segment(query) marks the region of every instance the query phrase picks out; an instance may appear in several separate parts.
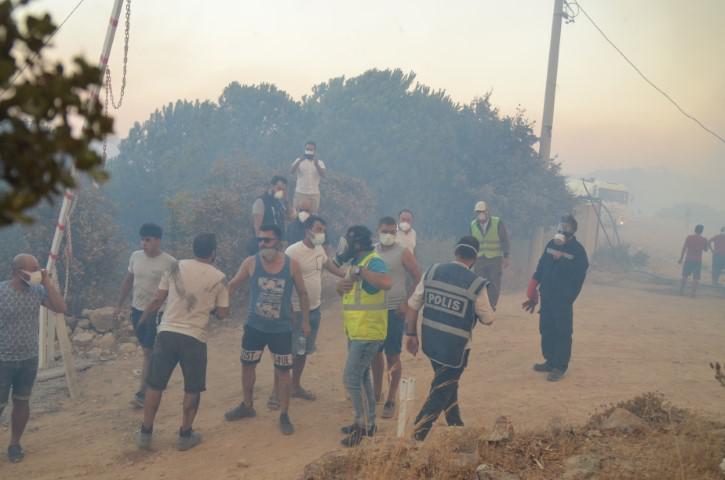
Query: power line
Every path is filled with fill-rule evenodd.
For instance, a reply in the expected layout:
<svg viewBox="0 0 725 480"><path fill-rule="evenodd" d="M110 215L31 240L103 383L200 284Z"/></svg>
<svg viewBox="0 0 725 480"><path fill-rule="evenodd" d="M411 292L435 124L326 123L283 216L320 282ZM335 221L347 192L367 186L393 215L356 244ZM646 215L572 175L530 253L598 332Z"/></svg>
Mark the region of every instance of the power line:
<svg viewBox="0 0 725 480"><path fill-rule="evenodd" d="M725 144L725 138L705 125L695 117L687 112L668 94L649 79L612 41L586 11L578 1L574 3L589 21L602 36L620 55L636 72L640 77L675 106L680 113L694 122L700 127L720 141Z"/></svg>
<svg viewBox="0 0 725 480"><path fill-rule="evenodd" d="M67 15L64 19L46 40L39 51L46 47L49 43L84 2L86 0L80 0ZM34 53L28 61L26 61L21 70L17 71L9 81L8 83L8 87L3 90L0 94L0 100L4 96L7 91L13 86L15 82L25 71L28 67L30 62L34 60L38 57L39 53Z"/></svg>

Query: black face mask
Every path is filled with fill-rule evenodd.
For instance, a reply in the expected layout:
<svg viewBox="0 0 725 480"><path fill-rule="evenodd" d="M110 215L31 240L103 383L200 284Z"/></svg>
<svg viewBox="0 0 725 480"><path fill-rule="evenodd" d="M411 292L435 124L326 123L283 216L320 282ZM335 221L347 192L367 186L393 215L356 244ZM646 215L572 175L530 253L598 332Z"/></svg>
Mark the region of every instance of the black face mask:
<svg viewBox="0 0 725 480"><path fill-rule="evenodd" d="M310 160L314 158L314 154L306 154L308 153L304 154L304 158Z"/></svg>

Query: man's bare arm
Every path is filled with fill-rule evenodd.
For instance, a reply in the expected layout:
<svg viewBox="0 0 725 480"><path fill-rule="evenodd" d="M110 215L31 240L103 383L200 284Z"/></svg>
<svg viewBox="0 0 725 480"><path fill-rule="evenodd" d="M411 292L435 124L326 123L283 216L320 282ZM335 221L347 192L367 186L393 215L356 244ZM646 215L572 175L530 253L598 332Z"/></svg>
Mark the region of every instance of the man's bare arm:
<svg viewBox="0 0 725 480"><path fill-rule="evenodd" d="M324 265L324 268L331 273L336 276L341 278L345 276L345 272L335 265L332 259L328 258L328 259Z"/></svg>
<svg viewBox="0 0 725 480"><path fill-rule="evenodd" d="M230 298L232 297L234 292L238 286L245 282L250 278L253 273L253 267L256 260L256 256L250 256L245 259L240 266L238 271L229 283L228 285Z"/></svg>
<svg viewBox="0 0 725 480"><path fill-rule="evenodd" d="M63 297L56 288L45 270L41 270L43 276L42 279L42 284L46 291L47 297L43 302L43 306L56 313L65 314L67 310L67 306Z"/></svg>
<svg viewBox="0 0 725 480"><path fill-rule="evenodd" d="M306 336L310 334L309 310L310 308L309 297L298 262L292 258L291 263L291 271L296 292L299 299L299 303L303 318L302 323L302 328L303 332Z"/></svg>
<svg viewBox="0 0 725 480"><path fill-rule="evenodd" d="M144 323L150 316L155 314L164 303L168 295L168 290L158 289L156 294L154 298L144 311L139 321L140 324Z"/></svg>
<svg viewBox="0 0 725 480"><path fill-rule="evenodd" d="M392 280L390 276L386 273L374 272L364 268L360 270L362 279L366 281L370 284L379 289L385 290L389 290L392 286Z"/></svg>

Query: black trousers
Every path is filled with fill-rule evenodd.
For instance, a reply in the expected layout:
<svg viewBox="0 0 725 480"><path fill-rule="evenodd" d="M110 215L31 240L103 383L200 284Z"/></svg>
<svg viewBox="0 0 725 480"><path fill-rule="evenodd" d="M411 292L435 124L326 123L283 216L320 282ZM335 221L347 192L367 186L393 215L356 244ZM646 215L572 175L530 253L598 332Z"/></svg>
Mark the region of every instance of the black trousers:
<svg viewBox="0 0 725 480"><path fill-rule="evenodd" d="M541 348L543 356L548 364L564 373L568 367L571 355L573 326L573 304L555 299L547 299L542 295L540 322Z"/></svg>
<svg viewBox="0 0 725 480"><path fill-rule="evenodd" d="M463 426L458 403L458 389L459 381L467 364L469 352L466 350L462 367L458 368L447 367L431 361L434 372L434 377L431 384L429 395L415 420L414 433L415 439L421 441L425 439L437 418L444 413L448 426Z"/></svg>

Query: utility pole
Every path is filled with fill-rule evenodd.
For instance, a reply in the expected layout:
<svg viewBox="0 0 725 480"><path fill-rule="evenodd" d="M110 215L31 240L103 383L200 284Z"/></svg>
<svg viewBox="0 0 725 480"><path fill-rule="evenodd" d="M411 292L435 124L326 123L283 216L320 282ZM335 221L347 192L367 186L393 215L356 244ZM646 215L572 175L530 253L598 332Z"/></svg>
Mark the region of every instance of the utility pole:
<svg viewBox="0 0 725 480"><path fill-rule="evenodd" d="M553 123L553 118L557 76L562 21L565 15L564 10L565 0L555 0L550 43L548 66L542 124L541 129L539 153L542 160L546 161L550 159Z"/></svg>
<svg viewBox="0 0 725 480"><path fill-rule="evenodd" d="M39 361L39 369L45 369L50 368L54 361L54 344L57 333L63 355L63 359L70 392L72 397L76 396L77 387L73 362L64 316L50 312L42 306L40 310ZM64 195L59 214L46 268L53 279L57 282L56 265L65 231L69 219L74 198L74 192L68 188ZM100 58L99 67L101 71L100 82L103 83L111 50L124 0L114 0L106 34ZM97 102L100 91L100 86L92 88L91 95L92 101ZM72 172L74 175L76 169L72 168Z"/></svg>

